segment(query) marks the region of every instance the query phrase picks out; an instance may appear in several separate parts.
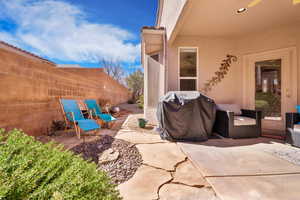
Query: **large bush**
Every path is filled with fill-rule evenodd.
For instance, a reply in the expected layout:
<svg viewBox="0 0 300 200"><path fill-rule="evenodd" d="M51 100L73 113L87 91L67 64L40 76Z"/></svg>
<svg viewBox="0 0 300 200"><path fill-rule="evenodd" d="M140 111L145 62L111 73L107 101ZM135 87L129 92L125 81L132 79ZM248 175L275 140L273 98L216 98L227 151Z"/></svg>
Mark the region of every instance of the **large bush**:
<svg viewBox="0 0 300 200"><path fill-rule="evenodd" d="M144 107L144 95L141 95L138 100L137 103L139 108L143 109Z"/></svg>
<svg viewBox="0 0 300 200"><path fill-rule="evenodd" d="M0 199L14 200L25 199L52 199L56 200L71 199L82 200L86 199L91 200L96 199L111 200L120 199L119 194L105 173L97 170L96 165L92 163L88 163L78 156L74 155L70 152L62 150L62 147L58 147L53 144L43 144L24 134L23 132L16 130L6 133L0 129Z"/></svg>

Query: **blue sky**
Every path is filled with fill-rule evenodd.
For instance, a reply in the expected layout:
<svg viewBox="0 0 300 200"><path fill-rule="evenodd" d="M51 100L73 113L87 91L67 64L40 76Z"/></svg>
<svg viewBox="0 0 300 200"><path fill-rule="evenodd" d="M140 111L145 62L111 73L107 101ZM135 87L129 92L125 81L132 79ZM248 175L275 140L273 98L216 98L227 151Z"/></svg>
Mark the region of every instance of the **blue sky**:
<svg viewBox="0 0 300 200"><path fill-rule="evenodd" d="M39 55L50 60L60 64L79 64L83 66L94 67L98 67L97 61L103 59L120 61L128 73L140 68L140 30L143 25L154 26L157 2L156 0L51 0L0 0L0 39L14 45Z"/></svg>

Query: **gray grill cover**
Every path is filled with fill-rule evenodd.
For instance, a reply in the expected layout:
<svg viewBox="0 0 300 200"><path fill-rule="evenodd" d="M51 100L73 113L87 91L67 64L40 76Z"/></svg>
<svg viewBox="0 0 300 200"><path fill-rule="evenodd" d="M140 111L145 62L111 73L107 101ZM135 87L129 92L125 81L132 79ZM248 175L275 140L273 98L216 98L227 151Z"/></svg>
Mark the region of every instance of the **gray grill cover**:
<svg viewBox="0 0 300 200"><path fill-rule="evenodd" d="M215 119L216 113L216 106L213 100L203 95L199 92L192 91L194 92L169 92L163 97L160 100L157 111L157 116L159 123L159 130L161 138L173 141L206 141L208 137L212 135L212 130Z"/></svg>

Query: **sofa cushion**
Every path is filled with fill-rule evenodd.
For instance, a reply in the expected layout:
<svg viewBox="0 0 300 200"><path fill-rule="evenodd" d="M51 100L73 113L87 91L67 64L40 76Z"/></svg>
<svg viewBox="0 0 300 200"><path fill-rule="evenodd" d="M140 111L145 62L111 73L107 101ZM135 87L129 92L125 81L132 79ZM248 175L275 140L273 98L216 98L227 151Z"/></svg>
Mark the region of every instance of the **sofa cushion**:
<svg viewBox="0 0 300 200"><path fill-rule="evenodd" d="M295 124L294 127L294 131L300 132L300 124Z"/></svg>
<svg viewBox="0 0 300 200"><path fill-rule="evenodd" d="M242 116L235 116L234 119L234 126L239 126L252 125L256 125L256 119L251 118Z"/></svg>
<svg viewBox="0 0 300 200"><path fill-rule="evenodd" d="M236 104L217 104L217 109L220 110L230 112L234 112L235 115L240 115L242 114L241 109L242 108L238 105Z"/></svg>

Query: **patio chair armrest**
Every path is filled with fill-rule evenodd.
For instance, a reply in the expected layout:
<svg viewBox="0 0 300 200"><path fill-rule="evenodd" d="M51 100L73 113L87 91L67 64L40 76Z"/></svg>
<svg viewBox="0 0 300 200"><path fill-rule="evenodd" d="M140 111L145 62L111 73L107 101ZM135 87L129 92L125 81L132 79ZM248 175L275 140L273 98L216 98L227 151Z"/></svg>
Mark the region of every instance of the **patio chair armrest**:
<svg viewBox="0 0 300 200"><path fill-rule="evenodd" d="M242 112L242 116L248 117L251 118L260 120L262 115L262 112L260 111L254 110L242 109L241 112Z"/></svg>
<svg viewBox="0 0 300 200"><path fill-rule="evenodd" d="M233 128L234 124L234 112L230 112L219 110L217 110L216 113L216 119L214 124L213 131L217 132L217 133L228 137L230 130Z"/></svg>
<svg viewBox="0 0 300 200"><path fill-rule="evenodd" d="M298 113L286 113L286 128L292 128L292 129L294 128L294 124L299 123L300 121L300 114Z"/></svg>
<svg viewBox="0 0 300 200"><path fill-rule="evenodd" d="M233 124L234 120L234 112L227 111L217 110L216 115L216 120L221 121L225 120L228 121L228 122Z"/></svg>

